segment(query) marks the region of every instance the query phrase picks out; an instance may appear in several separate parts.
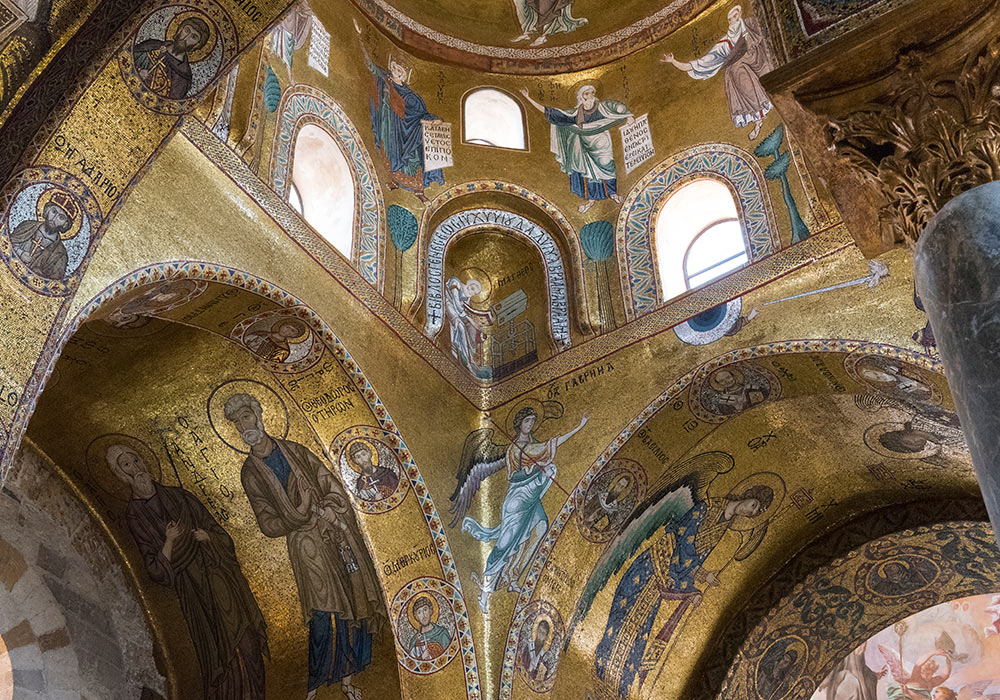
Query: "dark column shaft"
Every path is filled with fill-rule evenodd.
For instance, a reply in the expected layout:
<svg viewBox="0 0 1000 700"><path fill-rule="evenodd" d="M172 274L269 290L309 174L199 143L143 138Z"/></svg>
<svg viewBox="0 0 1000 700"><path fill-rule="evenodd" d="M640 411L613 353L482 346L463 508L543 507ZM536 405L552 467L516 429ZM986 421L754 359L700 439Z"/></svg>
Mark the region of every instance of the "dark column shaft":
<svg viewBox="0 0 1000 700"><path fill-rule="evenodd" d="M973 188L948 202L931 221L919 239L915 257L915 273L917 286L935 336L994 530L1000 534L1000 181Z"/></svg>

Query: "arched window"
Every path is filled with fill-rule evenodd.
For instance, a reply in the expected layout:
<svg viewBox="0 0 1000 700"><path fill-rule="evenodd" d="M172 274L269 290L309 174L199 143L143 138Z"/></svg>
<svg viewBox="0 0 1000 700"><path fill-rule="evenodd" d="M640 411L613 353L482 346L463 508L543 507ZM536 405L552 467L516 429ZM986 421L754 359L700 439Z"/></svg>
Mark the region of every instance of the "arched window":
<svg viewBox="0 0 1000 700"><path fill-rule="evenodd" d="M315 230L350 260L352 255L355 188L349 164L341 149L328 133L316 125L308 124L299 129L295 144L292 171L292 182L289 191L289 201L292 207L297 209Z"/></svg>
<svg viewBox="0 0 1000 700"><path fill-rule="evenodd" d="M288 200L291 207L302 216L304 214L302 200L297 188L293 182L290 186Z"/></svg>
<svg viewBox="0 0 1000 700"><path fill-rule="evenodd" d="M668 300L688 290L705 284L747 264L749 257L735 201L728 187L717 180L705 178L695 180L683 186L670 197L658 213L655 226L655 239L661 290L664 300Z"/></svg>
<svg viewBox="0 0 1000 700"><path fill-rule="evenodd" d="M463 143L500 147L519 150L527 150L527 136L524 112L520 103L506 92L491 88L478 88L467 93L463 100Z"/></svg>

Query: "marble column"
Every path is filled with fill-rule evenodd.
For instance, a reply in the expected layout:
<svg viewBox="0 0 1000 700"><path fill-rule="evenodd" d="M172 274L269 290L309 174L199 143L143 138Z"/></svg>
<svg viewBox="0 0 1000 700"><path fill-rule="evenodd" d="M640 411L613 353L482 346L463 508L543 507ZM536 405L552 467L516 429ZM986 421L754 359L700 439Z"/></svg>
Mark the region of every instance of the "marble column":
<svg viewBox="0 0 1000 700"><path fill-rule="evenodd" d="M935 336L994 530L1000 535L1000 185L999 181L976 187L950 200L930 222L920 237L915 253L915 273L917 286Z"/></svg>

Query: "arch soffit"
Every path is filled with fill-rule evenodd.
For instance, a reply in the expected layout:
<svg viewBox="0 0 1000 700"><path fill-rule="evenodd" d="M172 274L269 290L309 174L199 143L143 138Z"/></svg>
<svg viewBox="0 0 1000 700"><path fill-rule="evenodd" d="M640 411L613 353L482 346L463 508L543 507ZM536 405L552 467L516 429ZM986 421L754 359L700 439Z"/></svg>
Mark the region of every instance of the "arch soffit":
<svg viewBox="0 0 1000 700"><path fill-rule="evenodd" d="M296 84L287 89L282 96L278 109L270 176L270 185L283 199L287 199L291 181L295 144L299 131L308 124L318 126L331 136L344 155L351 172L355 190L355 210L353 222L352 262L365 280L381 291L385 250L385 208L378 179L374 165L358 131L340 105L326 94L308 85Z"/></svg>
<svg viewBox="0 0 1000 700"><path fill-rule="evenodd" d="M321 341L330 351L358 390L382 428L396 437L400 451L406 458L404 471L419 502L444 578L464 597L461 582L444 525L421 474L393 420L369 380L342 342L319 314L301 300L272 283L240 269L199 261L173 261L143 267L122 276L81 306L78 312L67 322L43 371L34 374L32 380L25 388L26 408L12 427L10 437L19 443L43 390L63 349L82 324L126 294L147 286L175 280L191 279L228 286L249 292L288 308L304 309L308 314L302 317L314 330ZM465 638L459 655L464 665L468 697L480 697L478 661L469 626L468 606L463 604L464 610L455 612L459 631ZM392 602L391 591L383 588L384 601L388 610ZM11 454L17 447L9 442L6 454ZM362 531L367 541L370 534L362 524ZM219 336L235 342L225 334Z"/></svg>
<svg viewBox="0 0 1000 700"><path fill-rule="evenodd" d="M907 523L887 533L884 513L877 511L814 542L789 563L791 580L773 580L754 596L771 606L755 623L746 624L755 611L745 608L729 626L723 638L737 637L738 649L721 650L730 663L709 674L707 682L717 687L703 688L703 695L736 700L749 700L763 695L756 686L764 651L790 638L810 653L808 662L790 681L790 686L807 698L827 678L833 667L866 640L892 624L928 608L965 596L996 593L1000 589L999 558L990 524L971 501L945 501L908 504ZM887 560L919 559L946 563L929 583L907 595L881 595L869 585L878 564ZM802 564L815 562L825 555L828 561L810 571ZM816 613L834 624L816 624ZM963 561L953 561L955 554L968 558ZM839 551L848 543L855 546L847 551ZM719 670L726 677L719 683Z"/></svg>
<svg viewBox="0 0 1000 700"><path fill-rule="evenodd" d="M863 349L864 353L898 359L918 366L943 376L944 370L941 363L928 355L890 345L859 340L839 339L818 339L814 340L791 340L734 350L720 355L694 367L678 379L655 398L619 432L577 482L557 514L551 517L551 524L528 567L528 573L512 614L514 623L522 617L527 605L532 601L535 589L563 532L573 521L573 514L579 504L583 503L587 491L604 468L630 439L639 434L646 424L663 409L682 401L685 393L716 369L744 361L781 355L823 353L847 355ZM503 674L513 676L519 626L513 623L509 626L503 662ZM501 686L500 700L509 700L512 696L512 685L506 684ZM842 393L830 387L828 394Z"/></svg>
<svg viewBox="0 0 1000 700"><path fill-rule="evenodd" d="M508 182L496 180L479 180L459 184L441 193L426 206L421 217L417 245L417 269L425 273L418 275L415 298L409 309L411 316L423 305L427 289L427 247L435 230L441 226L441 221L435 221L445 207L463 198L477 200L485 195L512 196L525 201L537 208L553 225L541 227L544 232L556 234L556 241L560 248L569 254L563 256L565 269L571 283L569 289L574 290L581 303L573 310L582 328L587 326L586 295L583 290L584 274L584 261L576 230L559 208L530 189ZM496 202L484 203L483 208L497 209Z"/></svg>
<svg viewBox="0 0 1000 700"><path fill-rule="evenodd" d="M560 350L571 347L567 277L560 248L553 237L543 228L521 215L497 209L481 208L460 211L448 217L436 227L427 245L425 277L426 281L425 304L426 314L424 332L433 338L442 329L444 316L444 263L449 247L461 236L498 228L513 234L533 246L541 257L546 275L548 322L551 338Z"/></svg>
<svg viewBox="0 0 1000 700"><path fill-rule="evenodd" d="M649 172L631 189L624 202L616 224L615 246L621 284L625 297L626 319L631 320L662 305L655 239L655 225L658 214L673 193L693 180L708 178L725 184L733 195L751 262L776 252L780 246L776 222L763 171L749 152L730 144L710 143L688 148L662 161Z"/></svg>

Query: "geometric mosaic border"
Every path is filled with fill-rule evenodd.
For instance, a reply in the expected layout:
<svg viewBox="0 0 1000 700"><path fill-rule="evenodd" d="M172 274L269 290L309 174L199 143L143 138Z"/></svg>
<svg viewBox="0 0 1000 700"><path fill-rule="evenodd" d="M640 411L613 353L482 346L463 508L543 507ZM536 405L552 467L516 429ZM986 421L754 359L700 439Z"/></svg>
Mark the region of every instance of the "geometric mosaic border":
<svg viewBox="0 0 1000 700"><path fill-rule="evenodd" d="M318 126L332 137L346 157L355 187L354 231L351 260L365 280L378 289L380 264L384 257L385 246L384 207L380 187L373 164L357 130L342 109L334 100L317 89L304 85L293 85L284 92L278 109L271 166L270 183L278 195L287 200L290 183L295 140L300 129L307 124Z"/></svg>
<svg viewBox="0 0 1000 700"><path fill-rule="evenodd" d="M631 320L662 305L654 236L656 219L660 209L673 193L692 180L706 178L720 181L728 187L733 195L751 263L780 249L780 241L763 171L750 153L731 144L708 143L694 146L669 157L644 176L630 191L621 209L616 228L616 250L620 278L625 298L626 319Z"/></svg>

